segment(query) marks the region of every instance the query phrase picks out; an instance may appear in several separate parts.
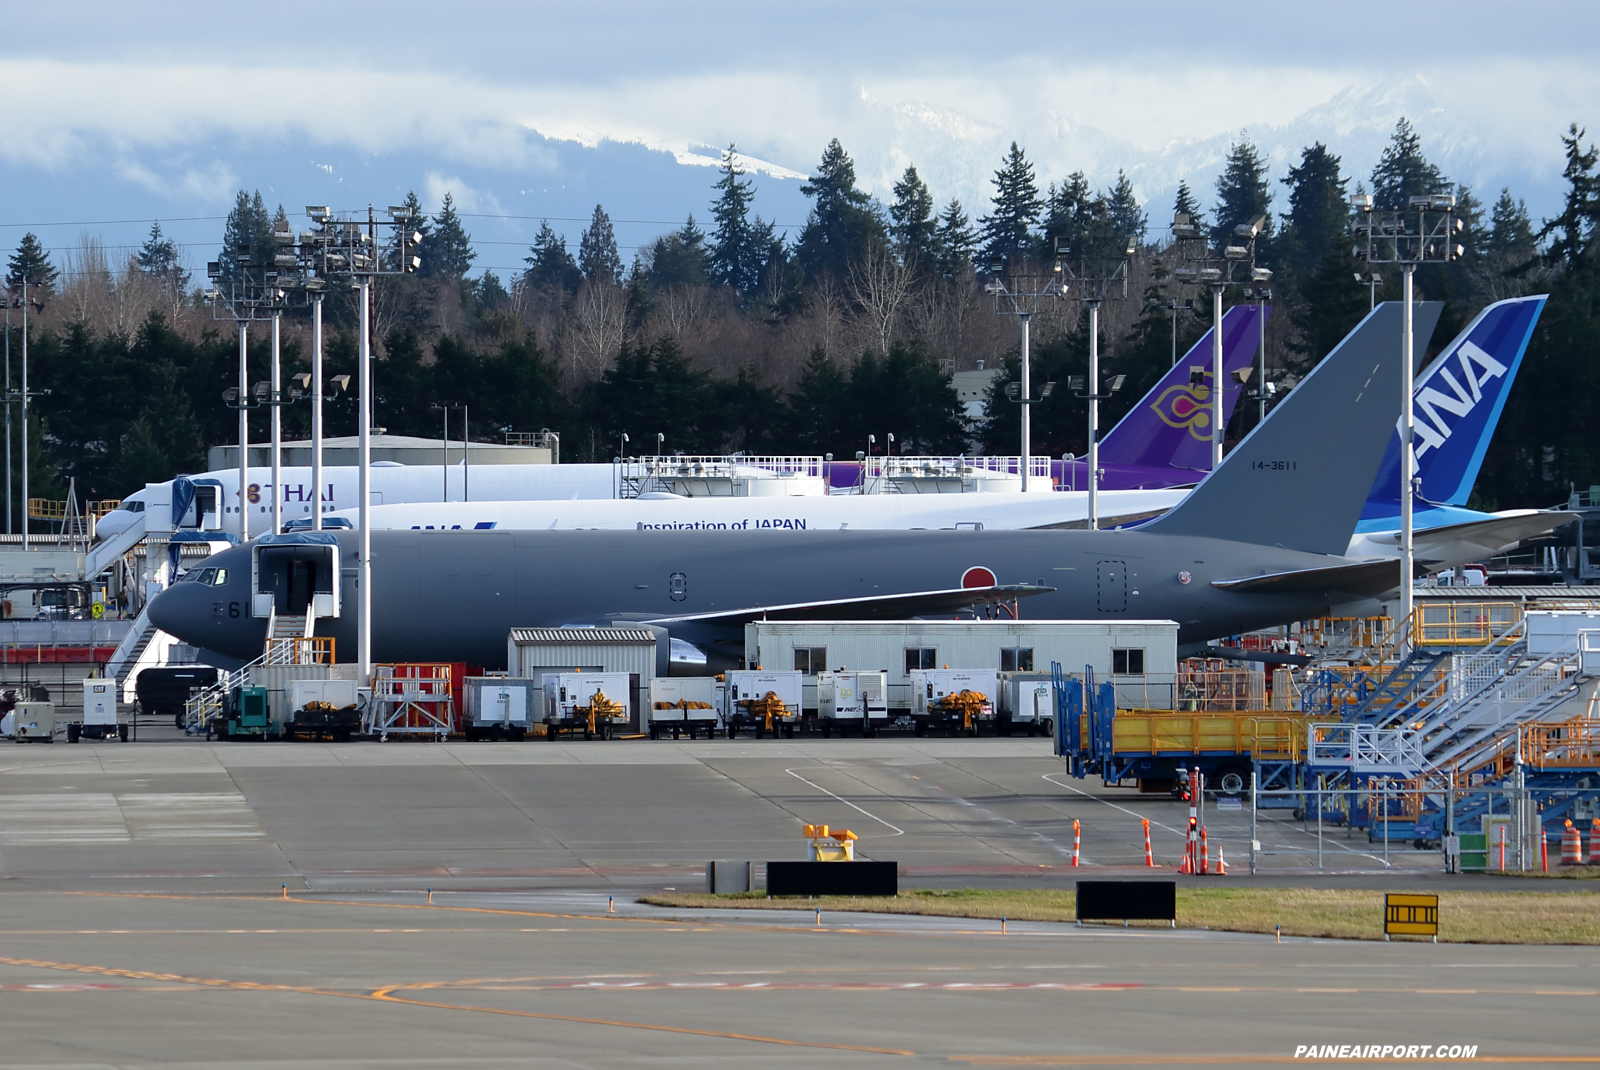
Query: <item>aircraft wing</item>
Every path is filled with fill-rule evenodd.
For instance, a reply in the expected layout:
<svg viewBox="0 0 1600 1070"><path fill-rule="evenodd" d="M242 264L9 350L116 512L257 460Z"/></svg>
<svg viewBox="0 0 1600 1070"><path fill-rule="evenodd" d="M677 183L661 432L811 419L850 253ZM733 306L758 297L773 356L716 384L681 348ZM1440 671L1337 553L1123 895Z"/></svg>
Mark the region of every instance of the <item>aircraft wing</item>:
<svg viewBox="0 0 1600 1070"><path fill-rule="evenodd" d="M949 614L982 603L993 604L1053 592L1055 588L1024 584L889 594L768 606L753 606L713 612L654 618L638 622L665 625L676 623L736 624L756 620L804 620L813 619L848 620L903 619L912 617Z"/></svg>
<svg viewBox="0 0 1600 1070"><path fill-rule="evenodd" d="M1333 591L1365 597L1374 596L1399 586L1398 578L1399 562L1395 559L1377 559L1262 575L1212 581L1212 586L1223 590L1257 594L1298 594L1319 591Z"/></svg>
<svg viewBox="0 0 1600 1070"><path fill-rule="evenodd" d="M1418 559L1427 563L1471 561L1494 555L1526 539L1542 535L1579 519L1579 514L1558 510L1527 511L1417 530L1414 534L1414 544ZM1385 542L1399 543L1400 532L1381 535Z"/></svg>

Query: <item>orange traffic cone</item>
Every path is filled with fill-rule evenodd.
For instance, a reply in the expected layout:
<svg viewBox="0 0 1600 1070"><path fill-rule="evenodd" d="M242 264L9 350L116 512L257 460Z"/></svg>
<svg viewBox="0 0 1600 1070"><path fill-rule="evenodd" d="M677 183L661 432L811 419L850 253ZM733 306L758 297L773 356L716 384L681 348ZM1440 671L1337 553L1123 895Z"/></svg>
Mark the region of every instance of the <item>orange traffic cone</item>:
<svg viewBox="0 0 1600 1070"><path fill-rule="evenodd" d="M1564 822L1562 833L1561 860L1561 865L1580 865L1584 863L1581 835L1570 819Z"/></svg>
<svg viewBox="0 0 1600 1070"><path fill-rule="evenodd" d="M1150 835L1150 823L1148 819L1143 819L1144 844L1145 852L1145 865L1148 867L1154 867L1153 856Z"/></svg>
<svg viewBox="0 0 1600 1070"><path fill-rule="evenodd" d="M1199 872L1202 874L1210 874L1209 864L1208 843L1206 830L1203 826L1200 830L1200 863Z"/></svg>
<svg viewBox="0 0 1600 1070"><path fill-rule="evenodd" d="M1217 873L1220 875L1226 875L1227 871L1223 849L1221 844L1219 844Z"/></svg>
<svg viewBox="0 0 1600 1070"><path fill-rule="evenodd" d="M1076 818L1074 821L1074 845L1070 864L1073 868L1079 866L1081 839L1081 834L1080 823Z"/></svg>
<svg viewBox="0 0 1600 1070"><path fill-rule="evenodd" d="M1600 864L1600 848L1597 848L1597 841L1600 841L1600 817L1592 821L1590 842L1589 842L1588 861L1590 865Z"/></svg>

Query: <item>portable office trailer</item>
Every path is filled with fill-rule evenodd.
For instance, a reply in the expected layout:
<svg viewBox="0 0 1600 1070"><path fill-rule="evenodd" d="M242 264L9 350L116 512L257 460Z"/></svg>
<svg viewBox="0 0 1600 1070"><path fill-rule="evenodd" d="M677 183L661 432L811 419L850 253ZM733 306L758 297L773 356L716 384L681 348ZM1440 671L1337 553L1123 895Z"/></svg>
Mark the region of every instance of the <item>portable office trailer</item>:
<svg viewBox="0 0 1600 1070"><path fill-rule="evenodd" d="M466 739L523 739L534 722L542 719L543 707L541 687L534 679L499 677L467 677L463 683L464 714L462 724Z"/></svg>
<svg viewBox="0 0 1600 1070"><path fill-rule="evenodd" d="M597 735L606 740L624 730L633 718L637 677L624 672L577 672L573 673L545 673L541 679L544 702L544 720L547 738L553 740L563 731L590 739Z"/></svg>
<svg viewBox="0 0 1600 1070"><path fill-rule="evenodd" d="M998 693L998 672L991 670L914 669L909 674L912 705L911 712L914 733L920 736L935 728L958 730L977 735L981 724L995 724Z"/></svg>
<svg viewBox="0 0 1600 1070"><path fill-rule="evenodd" d="M728 738L733 738L742 730L753 730L759 739L769 727L775 738L780 733L791 738L801 721L804 684L804 674L798 671L772 671L740 670L726 673L722 719Z"/></svg>
<svg viewBox="0 0 1600 1070"><path fill-rule="evenodd" d="M711 739L718 722L718 681L712 677L655 677L648 682L649 703L641 713L641 721L652 740L669 733L675 740L685 733L692 739L700 733Z"/></svg>
<svg viewBox="0 0 1600 1070"><path fill-rule="evenodd" d="M1015 733L1052 735L1056 702L1051 674L1047 672L1000 673L1000 701L996 722L997 735L1010 735Z"/></svg>
<svg viewBox="0 0 1600 1070"><path fill-rule="evenodd" d="M859 731L863 737L872 735L889 723L889 712L887 702L887 673L881 672L824 671L817 675L818 724L825 738L837 731L841 736L848 730Z"/></svg>
<svg viewBox="0 0 1600 1070"><path fill-rule="evenodd" d="M889 707L898 714L909 714L912 705L909 672L918 669L992 669L1002 672L1048 672L1052 662L1059 662L1067 672L1081 673L1090 665L1097 676L1138 691L1142 708L1170 708L1172 685L1177 673L1177 622L1143 619L1110 621L1006 620L946 621L918 620L884 621L757 621L745 625L745 664L765 670L795 669L813 678L820 670L883 670L887 673Z"/></svg>

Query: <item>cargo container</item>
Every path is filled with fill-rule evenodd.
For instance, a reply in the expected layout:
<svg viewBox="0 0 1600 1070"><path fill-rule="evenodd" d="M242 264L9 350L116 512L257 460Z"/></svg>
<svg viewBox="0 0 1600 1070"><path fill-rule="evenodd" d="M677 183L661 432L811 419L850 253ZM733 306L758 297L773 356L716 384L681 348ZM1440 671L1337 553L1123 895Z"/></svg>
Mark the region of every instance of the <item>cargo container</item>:
<svg viewBox="0 0 1600 1070"><path fill-rule="evenodd" d="M1049 736L1053 734L1056 699L1051 674L1047 672L1000 673L1000 699L996 722L997 734L1004 735L1020 734Z"/></svg>
<svg viewBox="0 0 1600 1070"><path fill-rule="evenodd" d="M319 738L325 735L339 741L348 741L352 734L360 731L361 723L356 680L342 679L292 679L286 681L285 712L279 728L281 739L292 740L300 736Z"/></svg>

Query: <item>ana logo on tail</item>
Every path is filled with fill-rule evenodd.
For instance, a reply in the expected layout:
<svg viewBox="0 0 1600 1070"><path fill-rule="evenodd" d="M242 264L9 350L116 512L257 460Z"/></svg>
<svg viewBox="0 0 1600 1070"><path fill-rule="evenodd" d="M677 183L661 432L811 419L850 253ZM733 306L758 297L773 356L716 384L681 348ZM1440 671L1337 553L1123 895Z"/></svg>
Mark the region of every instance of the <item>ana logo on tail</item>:
<svg viewBox="0 0 1600 1070"><path fill-rule="evenodd" d="M1209 428L1211 421L1209 406L1211 388L1206 385L1191 386L1183 384L1176 384L1163 391L1149 408L1168 426L1175 428L1187 428L1193 437L1202 441L1210 441L1211 435Z"/></svg>
<svg viewBox="0 0 1600 1070"><path fill-rule="evenodd" d="M1419 458L1429 449L1442 446L1451 436L1453 427L1444 414L1450 414L1458 420L1468 415L1484 396L1482 387L1492 379L1505 377L1508 368L1470 340L1460 346L1457 355L1461 377L1459 382L1449 364L1441 365L1426 387L1419 391L1415 400L1416 416L1414 425L1416 437L1415 455ZM1441 380L1449 387L1450 393L1445 393L1434 386Z"/></svg>

